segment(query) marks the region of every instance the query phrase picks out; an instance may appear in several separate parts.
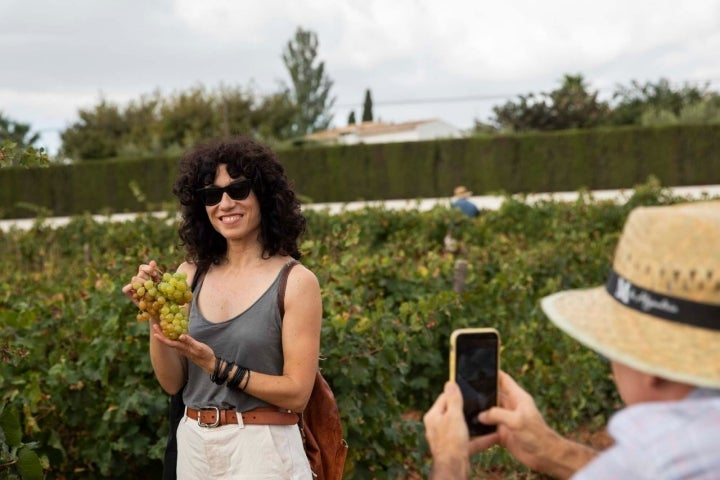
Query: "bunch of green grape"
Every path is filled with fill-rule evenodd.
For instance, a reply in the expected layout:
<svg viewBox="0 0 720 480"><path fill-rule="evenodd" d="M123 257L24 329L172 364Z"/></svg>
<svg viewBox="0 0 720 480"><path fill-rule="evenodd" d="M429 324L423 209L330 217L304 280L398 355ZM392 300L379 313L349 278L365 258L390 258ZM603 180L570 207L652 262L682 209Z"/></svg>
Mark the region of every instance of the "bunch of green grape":
<svg viewBox="0 0 720 480"><path fill-rule="evenodd" d="M138 302L139 312L137 316L137 321L149 321L152 317L157 317L163 333L166 337L175 340L182 334L188 331L189 304L192 298L192 292L187 285L186 274L182 272L170 273L165 272L158 283L150 279L143 282L133 282L134 297Z"/></svg>

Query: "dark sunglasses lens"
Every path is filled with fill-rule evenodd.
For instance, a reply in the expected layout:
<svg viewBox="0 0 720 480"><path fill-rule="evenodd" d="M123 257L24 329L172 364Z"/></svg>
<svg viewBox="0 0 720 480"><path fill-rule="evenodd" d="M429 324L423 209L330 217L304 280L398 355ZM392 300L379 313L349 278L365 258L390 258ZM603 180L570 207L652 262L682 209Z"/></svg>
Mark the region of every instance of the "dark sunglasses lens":
<svg viewBox="0 0 720 480"><path fill-rule="evenodd" d="M223 193L227 192L230 197L234 200L243 200L247 198L251 190L251 184L249 180L240 180L230 184L225 187L206 187L199 190L200 195L203 202L206 206L212 206L217 204L221 201Z"/></svg>
<svg viewBox="0 0 720 480"><path fill-rule="evenodd" d="M222 197L223 193L223 189L216 187L210 187L199 190L203 201L206 206L211 206L219 203Z"/></svg>
<svg viewBox="0 0 720 480"><path fill-rule="evenodd" d="M247 198L251 190L250 186L250 182L246 181L235 183L228 185L225 189L230 197L234 200L243 200Z"/></svg>

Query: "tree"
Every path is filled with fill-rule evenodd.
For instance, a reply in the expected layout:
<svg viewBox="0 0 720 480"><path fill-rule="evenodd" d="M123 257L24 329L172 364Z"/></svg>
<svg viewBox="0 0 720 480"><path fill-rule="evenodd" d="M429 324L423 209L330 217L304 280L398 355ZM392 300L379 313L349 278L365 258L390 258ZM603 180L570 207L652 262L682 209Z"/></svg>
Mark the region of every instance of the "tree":
<svg viewBox="0 0 720 480"><path fill-rule="evenodd" d="M551 130L551 117L550 108L547 104L545 99L537 97L531 93L527 95L519 95L519 99L517 103L510 101L501 106L493 107L494 117L491 121L497 125L500 131L519 132L531 130Z"/></svg>
<svg viewBox="0 0 720 480"><path fill-rule="evenodd" d="M164 151L160 141L159 109L163 100L158 90L149 95L143 95L137 100L131 100L121 114L124 122L127 126L127 131L118 138L118 148L117 155L123 157L142 157L151 154L160 154Z"/></svg>
<svg viewBox="0 0 720 480"><path fill-rule="evenodd" d="M92 160L116 157L120 149L123 137L129 133L130 129L119 106L102 98L100 103L91 109L80 109L79 114L80 120L61 133L62 151L64 155L77 160Z"/></svg>
<svg viewBox="0 0 720 480"><path fill-rule="evenodd" d="M266 142L273 143L292 138L294 122L298 110L287 87L281 91L258 98L252 87L221 86L214 90L207 89L200 84L186 90L176 92L169 96L162 96L158 91L131 101L124 108L103 99L93 108L79 111L80 120L61 133L63 154L77 160L92 160L119 157L143 157L161 155L177 155L197 142L210 137L244 134L257 136Z"/></svg>
<svg viewBox="0 0 720 480"><path fill-rule="evenodd" d="M293 133L298 136L303 136L316 131L327 129L332 119L331 110L336 98L330 96L330 92L333 82L326 74L324 62L318 60L318 41L317 36L314 32L298 27L293 40L289 40L282 55L283 60L292 80L294 101L298 108L293 127Z"/></svg>
<svg viewBox="0 0 720 480"><path fill-rule="evenodd" d="M642 84L636 81L632 81L629 87L618 85L613 95L615 105L609 118L609 125L640 125L649 118L664 118L679 117L683 109L706 100L711 100L718 97L717 93L710 92L708 83L701 87L697 87L686 84L679 88L673 89L669 81L662 78L655 83L649 82Z"/></svg>
<svg viewBox="0 0 720 480"><path fill-rule="evenodd" d="M508 102L502 106L492 108L495 115L494 122L503 130L516 132L534 130L544 131L577 128L589 128L600 125L606 121L609 109L607 104L598 100L598 91L590 92L584 80L582 75L564 75L561 87L549 93L542 93L536 97L533 93L524 96L520 94L518 103Z"/></svg>
<svg viewBox="0 0 720 480"><path fill-rule="evenodd" d="M254 110L255 96L251 89L245 90L235 87L221 86L218 92L214 95L216 104L214 108L216 110L215 129L224 136L241 134L250 132L255 130L254 119Z"/></svg>
<svg viewBox="0 0 720 480"><path fill-rule="evenodd" d="M20 149L25 149L33 146L38 141L40 137L39 133L30 133L31 126L28 124L17 122L7 117L0 111L0 143L7 141L13 142Z"/></svg>
<svg viewBox="0 0 720 480"><path fill-rule="evenodd" d="M293 134L294 119L297 115L298 109L289 90L285 89L275 93L262 97L253 110L252 117L252 127L254 132L263 140L271 143L292 138Z"/></svg>
<svg viewBox="0 0 720 480"><path fill-rule="evenodd" d="M582 75L577 75L565 75L561 88L550 93L552 108L555 119L555 129L590 128L600 125L605 121L609 110L607 103L598 101L598 91L590 92Z"/></svg>
<svg viewBox="0 0 720 480"><path fill-rule="evenodd" d="M160 111L162 124L161 137L163 145L178 147L182 149L189 147L202 140L210 137L220 135L221 131L220 123L221 115L216 114L215 102L212 94L208 93L201 84L186 91L179 92L163 103Z"/></svg>
<svg viewBox="0 0 720 480"><path fill-rule="evenodd" d="M366 89L363 107L362 122L373 122L373 106L370 89Z"/></svg>
<svg viewBox="0 0 720 480"><path fill-rule="evenodd" d="M348 125L355 125L356 123L355 111L351 111L348 117L348 122L347 120Z"/></svg>
<svg viewBox="0 0 720 480"><path fill-rule="evenodd" d="M45 166L49 164L49 159L46 152L43 148L37 149L33 146L40 138L39 133L31 133L31 125L17 122L7 117L0 111L0 168L12 166Z"/></svg>
<svg viewBox="0 0 720 480"><path fill-rule="evenodd" d="M679 121L683 124L720 124L720 95L714 94L708 98L686 106L682 109L679 115Z"/></svg>
<svg viewBox="0 0 720 480"><path fill-rule="evenodd" d="M498 130L496 126L492 125L493 124L486 123L476 118L474 120L474 124L471 130L471 135L489 135L497 133Z"/></svg>

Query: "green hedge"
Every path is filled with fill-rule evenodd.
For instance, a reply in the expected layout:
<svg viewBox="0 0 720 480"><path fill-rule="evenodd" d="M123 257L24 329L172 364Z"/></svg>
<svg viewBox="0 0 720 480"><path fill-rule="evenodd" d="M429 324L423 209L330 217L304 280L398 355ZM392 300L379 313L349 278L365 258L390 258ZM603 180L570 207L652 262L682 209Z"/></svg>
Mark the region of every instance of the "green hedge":
<svg viewBox="0 0 720 480"><path fill-rule="evenodd" d="M653 175L663 184L676 186L720 183L720 125L710 125L643 128L626 128L583 130L392 144L304 148L281 152L281 158L300 192L316 202L447 197L457 184L466 184L477 194L499 192L520 193L598 189L630 188Z"/></svg>
<svg viewBox="0 0 720 480"><path fill-rule="evenodd" d="M303 147L280 151L279 155L299 193L308 201L321 202L447 197L457 184L468 185L476 194L560 191L629 188L653 175L664 185L682 186L720 183L720 125L601 129L389 144L323 147ZM111 160L35 169L10 168L0 169L0 218L32 217L39 211L48 215L71 215L87 213L132 212L159 208L163 203L174 202L170 188L176 170L177 158L153 158L141 160Z"/></svg>
<svg viewBox="0 0 720 480"><path fill-rule="evenodd" d="M38 213L57 216L90 213L142 212L149 207L160 208L163 202L173 201L171 190L176 171L177 159L160 158L141 160L112 160L82 163L75 165L53 165L28 169L17 167L0 169L0 181L4 187L0 191L0 213L6 218L34 217Z"/></svg>

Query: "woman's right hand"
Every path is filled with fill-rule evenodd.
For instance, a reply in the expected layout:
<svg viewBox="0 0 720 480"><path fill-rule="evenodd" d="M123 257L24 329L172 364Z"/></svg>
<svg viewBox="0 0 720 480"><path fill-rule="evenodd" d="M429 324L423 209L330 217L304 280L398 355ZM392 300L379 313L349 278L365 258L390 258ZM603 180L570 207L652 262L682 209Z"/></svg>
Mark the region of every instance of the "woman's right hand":
<svg viewBox="0 0 720 480"><path fill-rule="evenodd" d="M157 264L153 259L147 264L141 264L138 268L137 274L131 278L130 282L122 288L123 294L136 305L138 305L138 300L134 296L136 292L133 284L137 282L143 283L148 280L158 281L160 275Z"/></svg>
<svg viewBox="0 0 720 480"><path fill-rule="evenodd" d="M188 359L210 374L213 372L215 365L215 354L211 347L204 343L198 341L187 334L181 334L177 340L173 340L166 337L163 333L159 325L156 324L152 326L152 333L157 342L173 349L179 354Z"/></svg>

